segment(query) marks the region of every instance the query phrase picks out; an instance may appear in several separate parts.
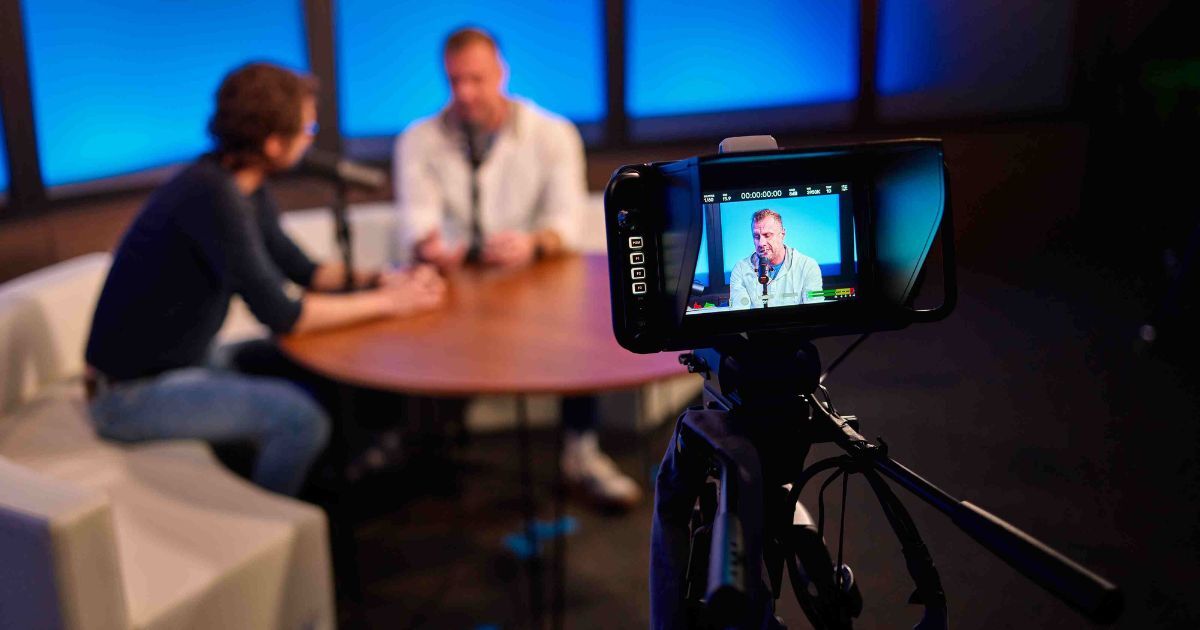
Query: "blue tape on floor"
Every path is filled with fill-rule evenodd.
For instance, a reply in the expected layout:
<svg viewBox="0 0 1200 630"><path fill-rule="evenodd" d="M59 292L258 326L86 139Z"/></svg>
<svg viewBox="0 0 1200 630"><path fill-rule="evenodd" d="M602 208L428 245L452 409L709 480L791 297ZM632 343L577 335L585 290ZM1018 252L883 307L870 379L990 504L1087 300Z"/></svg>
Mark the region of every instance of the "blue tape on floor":
<svg viewBox="0 0 1200 630"><path fill-rule="evenodd" d="M558 536L565 536L573 534L578 530L578 521L574 517L566 516L557 521L547 521L537 520L533 526L533 537L527 536L525 532L521 530L505 536L503 540L504 545L517 557L521 559L527 559L541 552L541 544Z"/></svg>

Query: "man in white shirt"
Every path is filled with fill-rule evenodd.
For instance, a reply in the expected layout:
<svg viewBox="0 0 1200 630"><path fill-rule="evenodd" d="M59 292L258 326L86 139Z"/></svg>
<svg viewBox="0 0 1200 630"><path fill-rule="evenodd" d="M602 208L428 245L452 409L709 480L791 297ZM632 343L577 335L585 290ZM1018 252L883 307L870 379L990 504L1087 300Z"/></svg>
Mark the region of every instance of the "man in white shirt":
<svg viewBox="0 0 1200 630"><path fill-rule="evenodd" d="M465 28L452 33L444 42L444 67L453 97L443 111L413 123L396 140L394 160L400 253L447 269L467 262L499 267L519 267L566 252L577 243L576 230L587 203L583 144L577 129L565 119L505 93L507 71L494 38L481 29ZM564 443L561 461L564 478L606 507L629 508L640 499L640 490L597 446L595 428L598 416L593 398L567 398L563 404Z"/></svg>
<svg viewBox="0 0 1200 630"><path fill-rule="evenodd" d="M752 216L752 234L756 251L752 254L734 264L730 278L730 307L734 309L764 308L762 274L769 280L766 284L766 307L785 306L825 301L823 297L809 297L809 292L822 290L823 281L819 264L815 260L784 244L785 231L780 214L769 209L762 209Z"/></svg>

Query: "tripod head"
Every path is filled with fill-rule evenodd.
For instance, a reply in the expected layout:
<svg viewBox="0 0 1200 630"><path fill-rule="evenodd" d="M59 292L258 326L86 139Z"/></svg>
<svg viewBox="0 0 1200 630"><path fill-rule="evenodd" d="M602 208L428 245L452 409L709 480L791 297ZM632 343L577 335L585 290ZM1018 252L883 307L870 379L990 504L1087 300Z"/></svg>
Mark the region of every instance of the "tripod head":
<svg viewBox="0 0 1200 630"><path fill-rule="evenodd" d="M819 384L821 365L818 351L810 341L801 339L779 340L770 343L747 337L740 337L719 347L700 349L688 354L681 355L680 360L692 372L705 376L705 391L729 408L746 407L760 408L777 407L781 409L798 404L800 397L814 392Z"/></svg>

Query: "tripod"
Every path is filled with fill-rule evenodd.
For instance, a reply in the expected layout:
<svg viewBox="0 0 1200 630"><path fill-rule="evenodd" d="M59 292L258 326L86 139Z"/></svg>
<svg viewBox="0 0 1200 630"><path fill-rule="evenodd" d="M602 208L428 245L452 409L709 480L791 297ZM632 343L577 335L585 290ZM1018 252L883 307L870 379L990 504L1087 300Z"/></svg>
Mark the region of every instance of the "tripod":
<svg viewBox="0 0 1200 630"><path fill-rule="evenodd" d="M1119 617L1123 600L1117 587L995 516L967 502L956 499L889 457L884 442L871 443L857 433L855 417L838 415L829 402L818 399L820 363L815 347L803 339L759 341L742 338L734 343L681 356L680 361L705 378L705 404L681 415L657 478L651 554L651 615L654 628L783 628L774 614L774 601L781 596L783 571L786 566L795 597L814 628L849 629L863 605L850 570L839 559L834 562L824 544L823 513L815 524L798 502L803 487L820 473L834 471L821 489L850 474L862 474L870 485L903 549L907 569L917 588L909 602L924 605L924 615L915 628L925 630L948 628L947 602L934 563L912 519L883 477L889 478L950 517L958 527L1009 564L1095 622L1108 623ZM810 444L833 441L847 453L804 467Z"/></svg>

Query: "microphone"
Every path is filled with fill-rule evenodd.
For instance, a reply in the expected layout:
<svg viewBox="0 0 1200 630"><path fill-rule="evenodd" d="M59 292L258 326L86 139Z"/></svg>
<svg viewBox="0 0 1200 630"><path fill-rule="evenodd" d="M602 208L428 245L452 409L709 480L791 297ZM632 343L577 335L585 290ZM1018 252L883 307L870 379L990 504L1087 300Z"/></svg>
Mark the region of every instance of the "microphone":
<svg viewBox="0 0 1200 630"><path fill-rule="evenodd" d="M319 176L335 182L372 190L380 189L386 184L387 178L385 171L346 159L335 153L317 149L310 149L300 162L299 171Z"/></svg>
<svg viewBox="0 0 1200 630"><path fill-rule="evenodd" d="M758 280L762 286L762 298L763 307L767 308L769 299L768 292L768 285L770 278L766 261L761 255L759 258L758 271Z"/></svg>
<svg viewBox="0 0 1200 630"><path fill-rule="evenodd" d="M479 169L484 159L484 148L479 145L478 131L475 125L468 122L463 122L463 131L466 141L467 157L473 171L475 171Z"/></svg>

